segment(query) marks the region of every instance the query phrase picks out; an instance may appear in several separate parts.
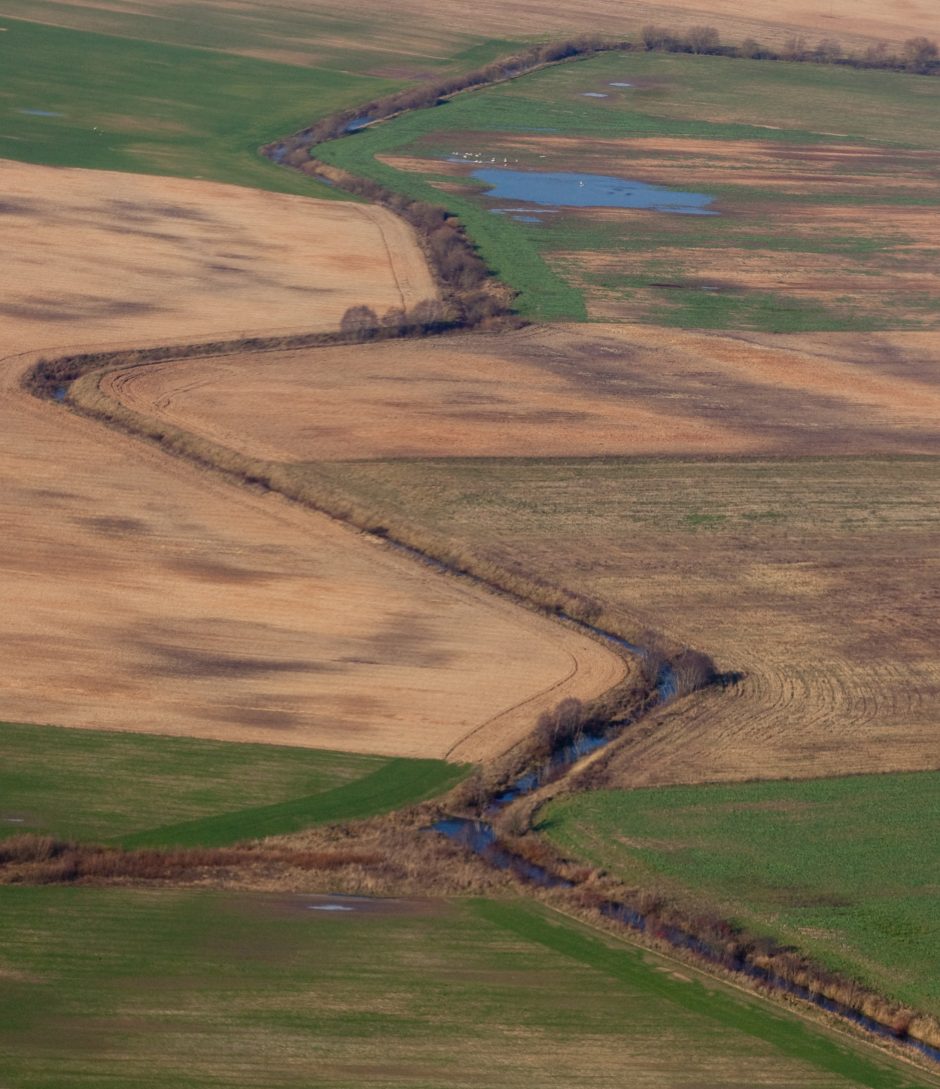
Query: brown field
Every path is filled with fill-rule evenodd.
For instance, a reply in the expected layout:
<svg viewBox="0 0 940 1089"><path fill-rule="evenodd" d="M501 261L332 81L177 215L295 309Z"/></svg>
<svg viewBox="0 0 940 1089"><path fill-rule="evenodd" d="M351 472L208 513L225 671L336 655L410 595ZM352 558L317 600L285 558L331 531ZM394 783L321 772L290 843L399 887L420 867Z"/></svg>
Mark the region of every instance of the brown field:
<svg viewBox="0 0 940 1089"><path fill-rule="evenodd" d="M473 733L460 752L469 760L500 751L527 731L538 712L568 694L596 695L621 679L624 664L600 646L505 602L442 578L331 522L273 496L237 488L22 391L18 381L38 351L83 344L149 344L259 328L302 328L334 322L349 301L349 253L359 256L355 301L366 284L377 305L397 303L404 273L419 298L430 286L415 246L392 217L358 206L342 206L198 183L3 164L8 214L3 218L8 259L0 273L5 311L0 432L0 519L5 527L0 562L5 621L0 637L0 718L413 755L442 755ZM217 261L249 267L235 290ZM383 240L396 229L393 266ZM341 229L343 258L335 252Z"/></svg>
<svg viewBox="0 0 940 1089"><path fill-rule="evenodd" d="M921 454L940 450L940 373L936 346L929 334L823 334L801 337L722 336L632 326L556 327L515 333L247 355L157 364L108 374L102 389L131 408L256 457L291 462L430 457L519 457L753 454Z"/></svg>
<svg viewBox="0 0 940 1089"><path fill-rule="evenodd" d="M612 766L613 782L636 784L922 768L940 766L936 709L940 678L935 650L940 624L933 586L940 571L937 541L940 477L935 470L940 402L936 343L927 333L720 336L594 325L525 331L508 337L480 336L156 366L112 375L104 386L139 412L153 414L260 457L289 462L341 461L332 473L355 495L460 540L475 553L595 597L624 632L635 634L647 625L714 654L721 669L745 673L738 687L681 703L635 733Z"/></svg>
<svg viewBox="0 0 940 1089"><path fill-rule="evenodd" d="M593 33L615 34L632 33L651 21L678 28L704 24L718 26L726 40L738 41L748 36L776 45L797 34L813 39L836 38L847 44L876 40L900 42L914 35L937 36L937 14L932 0L835 0L823 5L794 0L776 4L749 4L742 0L657 0L625 6L620 0L585 0L567 7L540 0L487 0L471 5L455 0L395 0L393 4L364 0L356 6L355 32L349 23L349 8L333 0L288 0L277 5L278 19L271 19L262 4L216 0L203 4L202 21L224 33L247 26L254 31L254 44L233 42L240 50L300 64L321 57L325 48L382 46L416 58L440 55L442 45L464 37L538 37ZM115 31L123 14L142 15L139 25L156 39L177 29L160 26L166 7L164 0L28 0L12 0L6 6L10 13L67 25ZM181 11L184 31L197 35L199 28L185 9Z"/></svg>
<svg viewBox="0 0 940 1089"><path fill-rule="evenodd" d="M790 249L743 247L725 244L697 249L662 244L641 255L587 252L556 252L548 260L583 291L591 319L637 321L669 305L672 291L692 289L735 299L778 298L782 310L796 302L824 308L829 313L846 315L848 321L874 322L890 328L909 323L912 327L934 328L940 325L940 224L934 208L862 205L813 209L811 215L798 206L783 211L768 205L751 205L747 217L756 223L763 217L771 217L777 231L793 240ZM812 252L812 240L823 237L862 240L873 235L887 240L876 252ZM643 286L609 289L596 280L620 274L637 275L648 282ZM591 215L594 224L615 218L619 229L629 230L631 220L642 230L642 212L615 216ZM647 263L652 256L662 273L653 276ZM811 246L802 250L801 239Z"/></svg>
<svg viewBox="0 0 940 1089"><path fill-rule="evenodd" d="M382 208L269 193L215 183L37 166L0 160L0 229L7 260L2 273L3 350L70 348L80 344L133 339L135 343L178 342L210 336L236 336L242 332L282 332L335 327L347 306L363 302L381 310L437 295L434 285L410 228Z"/></svg>

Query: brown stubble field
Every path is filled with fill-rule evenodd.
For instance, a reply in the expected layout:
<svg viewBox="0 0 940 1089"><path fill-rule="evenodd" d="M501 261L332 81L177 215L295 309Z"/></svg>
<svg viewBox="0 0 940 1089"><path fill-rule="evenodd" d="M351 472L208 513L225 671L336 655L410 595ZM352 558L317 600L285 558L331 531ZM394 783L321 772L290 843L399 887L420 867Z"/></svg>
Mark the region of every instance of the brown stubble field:
<svg viewBox="0 0 940 1089"><path fill-rule="evenodd" d="M935 649L940 617L934 592L940 563L936 542L940 481L935 462L940 414L935 343L925 333L720 336L634 327L594 326L275 355L255 360L206 360L186 373L175 363L108 376L104 388L144 415L149 412L257 456L302 465L331 458L334 477L373 507L416 519L509 569L522 570L599 600L610 622L634 637L646 626L714 654L720 669L745 674L739 685L670 707L629 736L610 764L611 781L623 785L912 769L940 766L936 710L940 681ZM263 413L254 412L261 366L271 401ZM339 401L350 407L340 430L334 424Z"/></svg>
<svg viewBox="0 0 940 1089"><path fill-rule="evenodd" d="M406 228L380 211L177 180L128 177L2 164L8 184L3 228L8 259L0 276L5 309L0 434L3 626L0 636L0 719L438 757L473 732L472 755L499 752L527 731L533 717L565 695L595 696L622 678L623 662L594 642L426 570L355 533L273 495L237 488L20 389L20 378L39 355L76 346L147 345L258 331L329 327L365 289L379 307L399 305L404 281L413 302L433 291L422 257ZM350 255L358 262L356 280L349 279Z"/></svg>
<svg viewBox="0 0 940 1089"><path fill-rule="evenodd" d="M619 0L586 0L566 7L540 0L484 0L471 6L459 0L395 0L394 4L365 0L356 6L356 20L350 25L349 8L333 0L289 0L278 5L279 23L272 23L261 4L216 0L204 5L214 25L225 28L241 23L252 29L255 42L242 44L241 51L302 63L322 56L324 44L332 48L390 43L398 53L411 53L417 58L440 55L443 44L465 37L521 38L574 35L635 33L647 23L663 23L671 28L705 24L718 26L726 40L738 41L750 36L778 46L798 34L812 39L837 38L847 45L882 40L899 43L916 34L936 34L936 11L930 0L835 0L823 5L791 0L776 4L749 4L742 0L650 0L626 6ZM113 31L122 15L143 16L142 25L151 24L153 37L168 33L160 24L160 16L187 20L186 5L165 4L164 0L38 0L8 0L9 13L63 24ZM289 36L278 32L278 24L290 26Z"/></svg>
<svg viewBox="0 0 940 1089"><path fill-rule="evenodd" d="M107 373L100 382L103 391L126 406L252 456L290 462L439 457L575 457L661 455L927 454L939 448L940 376L931 333L821 334L800 337L690 333L639 326L594 325L531 329L513 333L233 356L155 364Z"/></svg>
<svg viewBox="0 0 940 1089"><path fill-rule="evenodd" d="M0 225L5 253L14 257L4 265L1 310L4 352L126 341L129 335L138 343L175 343L193 339L335 328L349 305L410 306L437 293L410 227L383 209L366 205L314 200L206 182L37 166L0 160Z"/></svg>

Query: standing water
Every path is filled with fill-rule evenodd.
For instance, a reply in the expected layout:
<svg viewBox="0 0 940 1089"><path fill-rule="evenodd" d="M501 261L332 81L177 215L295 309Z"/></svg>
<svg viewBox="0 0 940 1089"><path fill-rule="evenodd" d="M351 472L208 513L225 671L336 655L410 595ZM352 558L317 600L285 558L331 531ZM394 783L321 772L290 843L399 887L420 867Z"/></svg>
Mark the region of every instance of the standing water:
<svg viewBox="0 0 940 1089"><path fill-rule="evenodd" d="M472 176L492 187L484 195L507 201L525 201L536 204L560 207L605 207L646 209L661 212L691 215L718 215L709 206L714 199L706 194L680 191L625 178L587 173L513 170L495 167L487 167L473 171Z"/></svg>

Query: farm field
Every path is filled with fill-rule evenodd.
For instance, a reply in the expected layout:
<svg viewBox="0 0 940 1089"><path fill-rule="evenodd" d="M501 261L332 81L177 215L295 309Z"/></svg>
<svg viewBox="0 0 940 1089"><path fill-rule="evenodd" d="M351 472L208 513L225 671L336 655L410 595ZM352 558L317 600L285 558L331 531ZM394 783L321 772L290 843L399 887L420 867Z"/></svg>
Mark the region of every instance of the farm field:
<svg viewBox="0 0 940 1089"><path fill-rule="evenodd" d="M532 716L565 694L596 695L621 678L621 660L591 641L454 585L340 526L284 501L222 483L141 444L8 389L0 456L4 484L2 514L9 531L3 550L3 593L10 613L1 637L0 701L5 719L414 756L440 756L484 723L489 744L499 752L528 730ZM66 481L59 466L74 466Z"/></svg>
<svg viewBox="0 0 940 1089"><path fill-rule="evenodd" d="M774 782L624 791L599 791L557 800L540 812L541 828L562 848L643 886L655 885L694 904L744 922L752 932L769 934L899 1000L935 1014L940 1012L940 989L934 968L940 913L940 860L936 852L940 815L936 806L940 772L903 775L878 775L793 782Z"/></svg>
<svg viewBox="0 0 940 1089"><path fill-rule="evenodd" d="M940 560L935 545L940 497L935 463L937 406L935 349L925 334L729 338L614 326L571 327L517 334L272 354L262 358L172 363L114 372L101 385L136 412L173 424L345 491L379 520L404 521L513 572L536 577L599 602L608 623L635 641L645 627L713 653L721 669L745 674L741 684L662 711L655 727L625 741L611 765L612 782L625 785L935 767L938 675L934 648L940 621L929 594Z"/></svg>
<svg viewBox="0 0 940 1089"><path fill-rule="evenodd" d="M27 832L66 840L156 846L218 846L246 839L289 832L314 823L366 817L417 801L448 788L462 775L461 769L439 761L395 759L265 745L251 745L0 723L0 837Z"/></svg>
<svg viewBox="0 0 940 1089"><path fill-rule="evenodd" d="M818 335L803 337L724 336L600 324L559 326L515 332L173 361L111 371L99 382L102 391L128 408L251 456L301 466L307 462L455 457L474 458L772 454L926 454L940 451L937 420L940 415L940 358L932 334Z"/></svg>
<svg viewBox="0 0 940 1089"><path fill-rule="evenodd" d="M84 1084L105 1071L115 1086L329 1085L338 1089L406 1082L410 1086L620 1085L636 1079L649 1086L786 1086L909 1089L935 1084L930 1075L904 1068L784 1012L769 1013L753 1000L659 958L592 932L534 905L480 901L377 901L318 897L127 890L0 888L6 930L0 960L0 1075L25 1089Z"/></svg>
<svg viewBox="0 0 940 1089"><path fill-rule="evenodd" d="M157 0L3 0L3 11L10 17L46 25L159 44L190 47L269 61L285 66L324 69L339 83L343 75L356 74L379 79L420 80L430 75L462 71L510 50L515 42L492 37L484 26L458 29L442 20L423 18L418 22L402 20L401 4L360 7L353 14L348 6L316 0L285 1L274 5L257 0L236 3L212 0L195 5Z"/></svg>
<svg viewBox="0 0 940 1089"><path fill-rule="evenodd" d="M599 602L606 623L636 641L646 627L713 654L720 670L744 673L740 684L664 708L621 742L609 765L610 784L624 786L932 768L937 767L936 710L940 677L935 649L940 620L929 589L938 575L936 461L916 458L532 459L436 459L337 463L334 471L363 497L423 523L513 571L526 572Z"/></svg>
<svg viewBox="0 0 940 1089"><path fill-rule="evenodd" d="M537 33L554 37L591 32L611 34L634 33L649 22L681 27L705 23L719 26L726 41L752 36L779 46L794 36L837 37L845 46L882 39L893 43L936 30L935 11L928 0L836 0L824 7L809 6L797 0L771 5L744 4L743 0L655 0L625 7L616 0L586 0L568 8L537 0L484 0L471 9L455 0L431 4L424 0L396 0L394 5L368 0L356 6L357 20L349 19L349 9L334 0L291 0L277 4L276 17L259 1L236 4L223 0L201 4L197 16L190 5L154 0L5 0L4 7L10 12L65 25L106 28L112 32L255 52L261 48L299 59L323 56L326 49L348 50L350 42L379 51L393 46L402 51L410 50L425 63L440 53L441 42L482 33L519 39Z"/></svg>
<svg viewBox="0 0 940 1089"><path fill-rule="evenodd" d="M936 79L811 65L650 54L612 54L548 69L375 127L315 149L318 158L417 198L442 203L460 216L491 267L520 292L517 304L524 316L541 320L620 319L676 327L790 332L936 328L940 311L940 283L935 279L940 243L932 210L940 198L940 145L930 119L940 96ZM565 200L592 204L572 180L559 208L539 206L537 171L578 177L613 176L668 188L664 201L688 191L712 198L707 214L680 214L631 208L563 206ZM506 183L507 171L522 171L516 195L488 195L489 186Z"/></svg>
<svg viewBox="0 0 940 1089"><path fill-rule="evenodd" d="M96 34L7 18L2 36L4 84L0 97L0 157L41 164L199 178L283 192L333 197L332 191L292 172L282 170L257 155L257 147L279 134L299 128L314 118L402 85L402 80L355 75L349 72L303 68L212 51Z"/></svg>
<svg viewBox="0 0 940 1089"><path fill-rule="evenodd" d="M371 281L377 304L397 305L407 276L418 299L428 294L429 276L408 231L376 210L181 180L139 178L7 163L2 167L15 213L3 218L13 260L1 275L6 311L0 463L3 525L2 585L8 618L1 635L0 712L4 719L436 758L486 722L480 744L503 748L528 728L529 716L567 692L597 694L621 677L623 664L599 645L447 582L327 521L270 496L239 489L21 391L18 381L38 353L88 346L166 343L260 331L314 328L334 323L350 301L349 271L358 264L356 292ZM57 202L28 194L53 178L70 183ZM111 237L120 240L120 261L101 262ZM340 254L335 248L341 223L350 227ZM494 675L484 690L475 678Z"/></svg>
<svg viewBox="0 0 940 1089"><path fill-rule="evenodd" d="M601 866L763 928L931 1013L940 1009L929 973L935 893L925 812L937 765L937 454L940 152L936 79L826 67L626 53L562 65L322 147L323 160L456 210L494 271L518 289L522 316L572 325L308 351L238 353L85 375L65 406L30 397L20 381L41 355L335 329L347 307L405 308L438 294L420 243L401 218L259 158L258 145L379 94L482 64L593 10L597 32L629 16L604 0L546 16L540 3L428 8L423 0L342 9L332 1L0 0L0 43L7 79L0 94L0 231L10 257L0 278L0 596L0 841L22 830L130 847L220 847L250 838L300 833L241 853L182 854L159 878L208 888L91 887L97 881L146 883L160 868L68 857L7 870L0 892L0 1082L21 1085L386 1085L901 1086L936 1084L930 1074L683 966L581 927L537 902L297 896L296 889L511 895L513 879L427 834L424 813L384 815L444 792L482 762L467 804L493 779L495 761L568 696L587 701L625 680L631 665L598 641L405 554L388 536L514 576L525 593L570 601L631 640L698 646L740 683L662 706L598 756L579 784L606 789L551 810L549 831ZM713 216L582 208L552 214L487 197L472 171L483 164L622 175L714 197ZM710 781L726 792L713 823L682 825L664 862L652 829L641 854L618 833L624 797L671 821L670 796L697 813ZM739 0L717 0L713 12L678 15L776 42L823 22L818 12L738 10ZM833 0L825 33L851 18L856 43L890 20L893 41L927 26L917 0L903 14ZM757 878L751 856L723 851L744 806L768 854L786 813L790 840ZM283 480L321 510L347 510L364 534L277 494ZM181 458L120 430L138 414ZM630 21L677 20L670 0L630 10ZM584 909L605 879L591 873L566 902ZM96 399L123 406L108 426L81 413ZM801 833L814 837L804 870L792 859ZM687 873L681 835L702 837ZM879 776L779 783L853 772Z"/></svg>
<svg viewBox="0 0 940 1089"><path fill-rule="evenodd" d="M412 304L437 293L412 231L400 220L381 208L276 194L214 183L22 164L0 160L0 181L4 193L0 217L0 238L11 257L0 274L4 323L0 352L69 350L83 345L181 343L211 337L234 338L244 333L277 333L335 328L347 307L365 298L379 308Z"/></svg>

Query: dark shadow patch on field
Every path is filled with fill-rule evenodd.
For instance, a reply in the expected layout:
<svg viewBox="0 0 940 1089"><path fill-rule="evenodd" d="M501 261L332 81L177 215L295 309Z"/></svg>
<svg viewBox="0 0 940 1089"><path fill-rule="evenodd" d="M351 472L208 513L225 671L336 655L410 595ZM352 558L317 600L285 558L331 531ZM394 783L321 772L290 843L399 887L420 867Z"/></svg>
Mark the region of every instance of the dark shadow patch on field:
<svg viewBox="0 0 940 1089"><path fill-rule="evenodd" d="M0 200L0 216L4 215L11 216L28 216L34 213L36 206L34 202L10 199Z"/></svg>
<svg viewBox="0 0 940 1089"><path fill-rule="evenodd" d="M717 368L691 372L682 358L672 365L668 351L598 339L566 343L564 350L535 348L522 356L568 382L575 388L613 401L642 403L667 415L678 414L724 424L732 421L736 430L752 433L779 447L800 453L857 451L860 447L907 451L911 440L905 429L886 421L879 427L877 410L866 409L858 403L806 389L784 389L765 382L753 382L721 373ZM940 449L940 436L930 436L919 430L915 439L919 447Z"/></svg>
<svg viewBox="0 0 940 1089"><path fill-rule="evenodd" d="M138 644L153 660L150 672L169 677L189 677L201 679L231 678L235 679L274 674L323 672L332 670L330 663L243 655L232 655L144 641Z"/></svg>
<svg viewBox="0 0 940 1089"><path fill-rule="evenodd" d="M78 524L83 525L104 536L108 537L139 536L148 535L152 532L148 524L137 518L117 516L91 516L74 519Z"/></svg>
<svg viewBox="0 0 940 1089"><path fill-rule="evenodd" d="M495 423L509 426L523 424L543 425L549 424L579 423L593 419L592 414L587 412L545 409L541 410L523 410L507 407L504 411L494 410L488 411L483 409L442 412L441 417L486 423Z"/></svg>
<svg viewBox="0 0 940 1089"><path fill-rule="evenodd" d="M70 295L65 298L35 298L19 303L0 303L0 314L7 317L46 322L69 322L81 319L96 318L105 318L151 314L164 309L151 303L137 300L118 300Z"/></svg>
<svg viewBox="0 0 940 1089"><path fill-rule="evenodd" d="M163 561L163 566L169 571L205 582L237 585L244 584L260 584L286 577L278 572L235 567L220 561L191 557L179 557Z"/></svg>
<svg viewBox="0 0 940 1089"><path fill-rule="evenodd" d="M337 671L342 668L328 657L277 657L254 653L256 648L269 646L273 637L292 634L266 624L220 617L208 616L196 619L182 620L177 624L162 623L134 626L123 634L122 644L141 653L141 668L156 676L189 677L195 680L227 678L233 680L282 674L311 674ZM259 696L258 703L270 706L270 698ZM242 653L248 647L252 653ZM239 706L246 702L239 698Z"/></svg>
<svg viewBox="0 0 940 1089"><path fill-rule="evenodd" d="M434 669L444 667L453 661L454 655L440 647L441 635L428 621L418 614L402 612L387 621L383 628L363 641L366 649L365 658L373 654L380 662Z"/></svg>
<svg viewBox="0 0 940 1089"><path fill-rule="evenodd" d="M207 707L200 704L196 709L196 713L205 720L252 728L286 731L296 728L303 720L303 716L295 712L268 706L262 707L254 707L240 704L221 707Z"/></svg>
<svg viewBox="0 0 940 1089"><path fill-rule="evenodd" d="M129 222L149 223L157 220L174 219L206 223L218 223L218 219L200 210L189 206L170 203L154 203L117 199L112 199L104 206L108 211Z"/></svg>
<svg viewBox="0 0 940 1089"><path fill-rule="evenodd" d="M77 493L51 488L34 488L32 489L27 489L27 494L40 501L49 501L58 503L63 502L73 503L82 498Z"/></svg>

